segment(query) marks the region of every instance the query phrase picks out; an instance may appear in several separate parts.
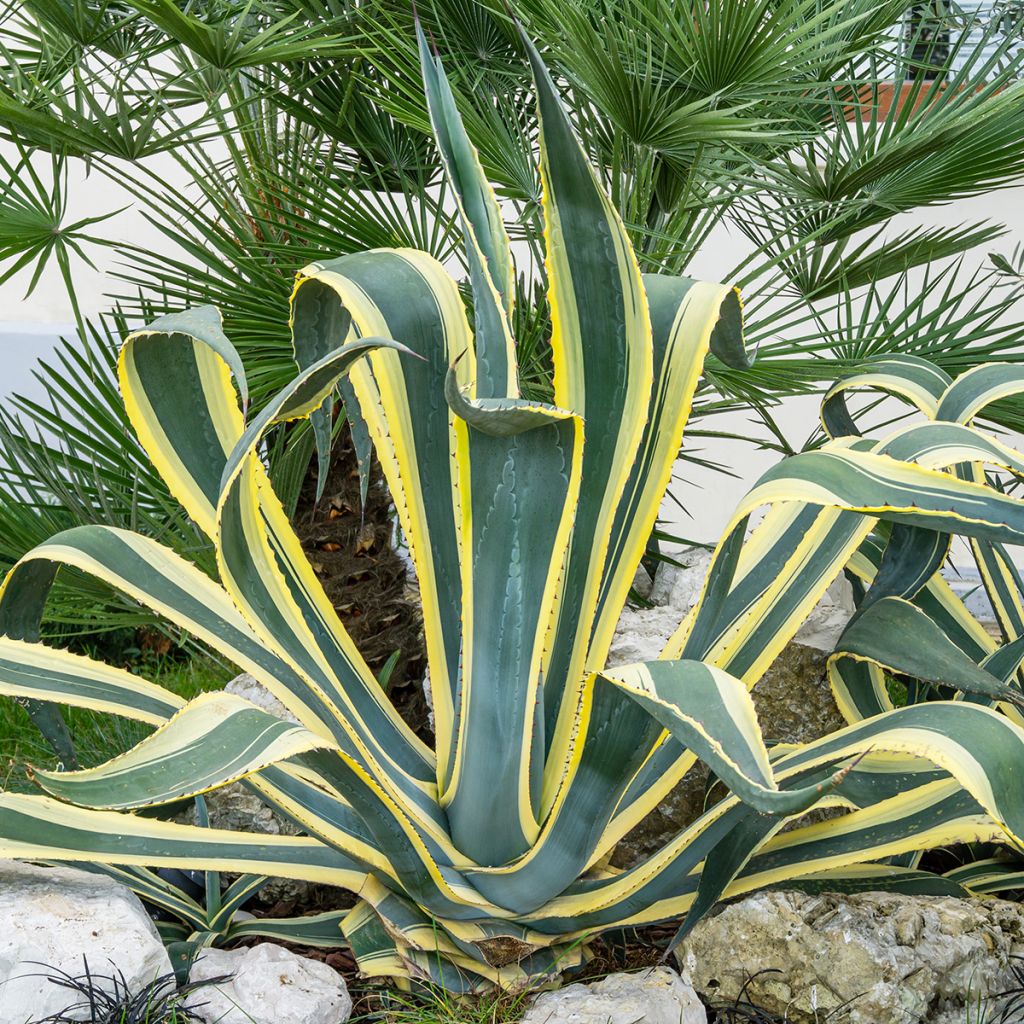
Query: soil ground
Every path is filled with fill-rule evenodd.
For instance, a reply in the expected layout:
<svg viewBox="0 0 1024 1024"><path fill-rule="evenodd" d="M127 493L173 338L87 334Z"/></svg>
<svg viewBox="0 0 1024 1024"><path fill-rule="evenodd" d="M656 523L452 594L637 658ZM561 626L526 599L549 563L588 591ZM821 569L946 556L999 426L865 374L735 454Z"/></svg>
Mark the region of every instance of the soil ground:
<svg viewBox="0 0 1024 1024"><path fill-rule="evenodd" d="M366 506L361 508L358 463L348 430L343 428L334 447L325 488L319 503L315 500L317 480L315 461L301 492L294 519L295 528L310 561L331 602L369 666L378 677L395 650L401 651L388 681L389 694L401 714L421 737L429 740L428 711L421 686L425 666L421 614L416 603L408 597L407 566L392 545L395 515L376 457L372 460Z"/></svg>

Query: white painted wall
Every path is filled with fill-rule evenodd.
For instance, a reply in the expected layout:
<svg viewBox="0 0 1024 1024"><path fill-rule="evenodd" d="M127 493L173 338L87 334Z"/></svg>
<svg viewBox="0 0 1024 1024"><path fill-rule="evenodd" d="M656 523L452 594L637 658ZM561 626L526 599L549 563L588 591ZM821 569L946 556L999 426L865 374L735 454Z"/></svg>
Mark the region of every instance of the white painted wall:
<svg viewBox="0 0 1024 1024"><path fill-rule="evenodd" d="M48 261L32 294L26 294L34 268L28 267L0 286L0 397L12 391L33 393L31 373L35 361L51 352L58 338L73 333L74 315L64 282L55 261ZM66 192L68 203L65 223L122 210L112 218L89 229L94 234L140 245L155 251L168 251L168 239L142 216L132 196L99 173L87 174L81 161L70 162ZM112 248L90 245L84 246L95 267L78 258L71 263L77 296L84 316L93 318L110 307L107 295L131 289L113 277L118 269ZM181 189L188 178L171 158L155 158L152 166L165 176L169 186ZM17 161L15 148L0 142L0 150L8 160ZM49 167L48 161L38 161L36 167L42 175Z"/></svg>

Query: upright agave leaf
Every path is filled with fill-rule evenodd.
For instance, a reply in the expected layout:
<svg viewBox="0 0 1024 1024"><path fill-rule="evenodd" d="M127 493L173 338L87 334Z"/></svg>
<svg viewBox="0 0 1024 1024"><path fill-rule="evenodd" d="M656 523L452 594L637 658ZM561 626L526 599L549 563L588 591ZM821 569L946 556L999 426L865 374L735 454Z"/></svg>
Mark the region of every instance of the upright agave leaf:
<svg viewBox="0 0 1024 1024"><path fill-rule="evenodd" d="M0 694L102 710L157 727L126 754L96 768L34 774L45 795L0 794L0 856L95 862L146 880L142 867L174 866L296 878L345 886L360 897L338 928L366 974L439 984L458 992L521 986L581 964L601 929L700 914L720 896L821 872L852 885L922 886L921 872L898 864L871 865L939 842L1024 837L1024 807L1015 775L1024 761L1013 658L986 662L954 638L926 670L942 674L950 699L897 709L883 702L878 673L907 670L909 652L874 636L871 616L919 628L920 612L957 618L933 574L952 531L983 545L1024 542L1024 504L952 466L993 461L1020 473L1022 457L966 424L984 398L1014 386L1001 379L950 384L916 363L899 387L926 411L955 406L963 423L875 440L843 435L768 472L738 509L717 549L700 601L656 662L606 668L609 643L666 487L708 352L733 365L746 364L739 297L729 286L640 274L624 227L583 155L550 76L527 40L538 96L555 382L552 406L520 398L511 323L513 262L498 205L460 121L442 68L420 39L428 104L465 233L476 327L471 326L456 283L431 256L408 249L382 249L311 264L298 274L290 311L299 375L250 419L240 361L208 308L167 317L125 339L120 371L126 407L151 460L217 551L218 583L154 541L103 526L70 530L29 552L0 589ZM384 470L420 581L437 738L430 749L405 725L333 612L269 483L259 452L276 423L317 416L321 437L332 393L346 380ZM61 565L99 578L215 647L277 696L296 720L284 723L235 695L205 695L187 703L120 670L36 643L48 593ZM768 751L748 692L845 565L879 588L853 625L832 671L852 724L806 746ZM604 868L615 845L700 758L732 792L642 863L617 873ZM130 812L169 804L240 779L303 831L301 836L263 836L176 824ZM785 831L783 827L820 803L846 810L839 820ZM827 422L852 423L837 390L824 403ZM320 945L332 920L307 922ZM771 507L746 541L752 511Z"/></svg>

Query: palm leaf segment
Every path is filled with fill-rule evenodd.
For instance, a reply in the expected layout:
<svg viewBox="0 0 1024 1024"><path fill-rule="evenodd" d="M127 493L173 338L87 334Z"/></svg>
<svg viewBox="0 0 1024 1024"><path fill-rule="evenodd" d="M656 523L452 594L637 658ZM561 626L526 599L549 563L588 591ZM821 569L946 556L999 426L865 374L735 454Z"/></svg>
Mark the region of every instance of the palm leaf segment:
<svg viewBox="0 0 1024 1024"><path fill-rule="evenodd" d="M290 314L300 375L250 421L243 368L211 308L171 315L128 337L119 364L125 405L148 455L217 552L219 584L155 541L110 527L71 529L33 550L9 573L0 596L0 692L47 708L62 703L102 710L157 726L138 746L98 768L35 774L46 796L0 794L0 856L277 875L345 886L360 897L340 926L366 974L431 981L461 991L522 985L585 959L587 938L604 928L697 913L720 895L970 837L1024 837L1024 811L1012 771L1024 761L1024 731L1009 717L981 704L942 701L862 718L840 733L800 748L765 749L748 691L828 585L883 520L1010 544L1024 541L1024 505L986 486L942 470L965 459L962 445L889 454L874 442L849 438L783 464L755 487L720 544L699 605L656 662L606 669L606 651L669 478L705 357L743 364L739 298L729 287L640 274L623 226L582 154L545 68L530 47L538 95L555 375L554 406L520 399L511 331L512 263L498 206L463 130L439 62L422 54L435 133L463 218L474 296L473 331L455 283L435 260L415 250L378 250L310 266L298 275ZM436 746L429 750L400 719L332 610L266 477L260 443L277 422L327 415L325 403L346 374L384 469L419 573L436 717ZM123 671L36 642L48 592L60 565L97 577L218 649L277 696L297 720L284 723L232 694L206 694L188 703ZM701 758L733 792L643 863L621 873L605 867L613 847ZM161 822L131 812L176 801L240 779L305 831L300 837L261 836ZM839 822L778 831L822 801L849 811ZM744 544L748 513L766 503L769 514ZM907 880L897 866L864 874ZM980 453L984 437L963 427Z"/></svg>

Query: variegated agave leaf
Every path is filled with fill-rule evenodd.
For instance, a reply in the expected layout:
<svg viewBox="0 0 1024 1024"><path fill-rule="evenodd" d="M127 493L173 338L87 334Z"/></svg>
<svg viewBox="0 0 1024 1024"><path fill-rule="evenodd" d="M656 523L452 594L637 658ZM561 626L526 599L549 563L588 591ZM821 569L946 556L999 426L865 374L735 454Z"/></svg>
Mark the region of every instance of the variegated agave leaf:
<svg viewBox="0 0 1024 1024"><path fill-rule="evenodd" d="M953 697L992 709L1019 726L1022 722L1021 664L1024 658L1024 587L1007 543L1010 539L936 524L879 521L851 558L847 570L858 592L858 608L828 663L829 678L840 709L851 724L894 711L897 703L930 706ZM937 366L910 355L869 361L831 388L822 401L822 424L830 443L846 443L862 434L861 414L851 412L846 399L852 391L865 390L905 403L915 419L874 445L875 450L931 468L941 468L958 478L1000 493L1005 477L1021 476L1020 454L975 425L994 401L1024 392L1024 374L1018 366L994 363L980 366L953 380ZM938 877L916 871L922 853L918 851L892 859L893 869L912 884L944 884L982 895L1019 890L1022 864L1019 844L1000 837L999 844L968 847L979 857ZM965 533L999 634L992 635L941 575L955 533ZM844 869L832 875L837 882L850 873ZM1016 779L1017 765L1006 769Z"/></svg>
<svg viewBox="0 0 1024 1024"><path fill-rule="evenodd" d="M126 339L119 368L126 407L150 458L217 551L218 582L152 540L101 526L69 530L29 553L9 574L0 593L0 693L50 708L61 703L118 714L157 727L135 748L99 767L35 774L44 795L0 794L0 856L93 862L128 872L168 865L282 876L348 887L360 900L339 926L366 974L439 984L456 991L524 986L582 962L588 938L605 928L698 914L720 896L821 872L896 887L922 884L913 868L869 865L939 842L1024 836L1024 810L1014 778L1024 742L1003 664L999 680L974 657L949 685L997 704L946 701L851 716L849 728L804 747L766 749L748 692L842 568L888 577L883 530L965 534L979 545L1024 541L1024 505L983 482L946 469L976 458L1018 468L1019 456L965 426L947 437L838 438L765 474L730 522L697 606L656 662L607 669L608 646L669 480L707 354L744 366L739 296L728 286L640 274L626 230L583 155L547 71L527 41L537 87L555 378L552 406L521 398L511 329L513 263L499 207L461 124L439 61L423 48L424 78L436 135L462 219L474 299L472 327L454 279L424 252L384 249L311 264L298 274L290 312L299 376L266 407L248 419L244 372L212 309L170 315ZM309 416L323 445L334 390L343 379L383 468L419 576L437 736L428 748L400 718L333 611L266 476L260 445L276 424ZM195 635L263 683L295 717L283 723L236 696L209 694L188 703L123 671L37 643L48 592L61 565L95 576ZM640 865L617 873L604 867L615 845L700 758L732 792ZM171 823L134 814L241 779L304 832L299 837L254 835ZM847 809L839 820L783 831L783 826L821 803ZM935 545L915 545L904 561L926 574L935 563ZM926 592L944 600L933 579L883 598L911 604ZM934 405L936 384L920 366L912 395ZM846 665L878 666L852 645L834 665L844 681ZM768 515L745 541L750 513L766 504ZM825 402L828 417L842 419L838 393ZM309 923L322 943L335 921ZM978 397L964 395L957 408L975 412Z"/></svg>

